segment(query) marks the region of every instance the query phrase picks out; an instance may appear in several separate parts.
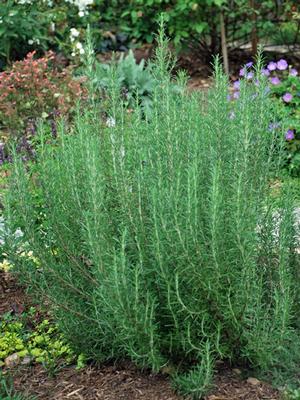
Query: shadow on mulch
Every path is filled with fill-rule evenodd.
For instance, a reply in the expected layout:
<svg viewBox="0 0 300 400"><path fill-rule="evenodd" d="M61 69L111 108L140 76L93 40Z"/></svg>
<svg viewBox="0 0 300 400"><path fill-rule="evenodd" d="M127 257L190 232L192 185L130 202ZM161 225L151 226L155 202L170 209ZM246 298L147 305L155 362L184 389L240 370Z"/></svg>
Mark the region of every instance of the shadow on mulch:
<svg viewBox="0 0 300 400"><path fill-rule="evenodd" d="M37 400L183 400L172 389L167 375L139 371L132 363L114 365L105 365L101 367L89 366L77 371L73 366L63 368L53 376L40 365L20 366L10 370L5 369L3 374L12 375L16 391L35 396ZM227 368L224 364L220 363L212 391L206 396L205 400L276 400L280 399L280 393L269 385L255 379L243 379L240 370ZM6 277L4 289L0 290L0 317L6 312L20 313L27 310L29 305L32 305L22 289L11 277ZM0 274L0 280L4 283L4 276Z"/></svg>

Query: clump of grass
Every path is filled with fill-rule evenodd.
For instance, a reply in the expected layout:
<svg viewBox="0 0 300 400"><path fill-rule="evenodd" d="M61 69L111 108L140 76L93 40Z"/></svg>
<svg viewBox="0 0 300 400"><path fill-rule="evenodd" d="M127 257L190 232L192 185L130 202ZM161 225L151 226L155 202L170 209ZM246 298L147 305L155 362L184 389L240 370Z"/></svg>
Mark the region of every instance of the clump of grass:
<svg viewBox="0 0 300 400"><path fill-rule="evenodd" d="M153 73L157 82L153 97L151 118L145 118L138 101L134 112L128 113L122 101L117 82L112 75L109 87L109 108L104 110L95 100L77 116L71 135L62 122L59 129L60 145L52 148L43 142L43 132L41 128L41 147L34 173L19 160L14 163L6 209L11 225L21 227L30 246L40 261L40 269L30 268L18 260L13 261L34 292L51 304L60 328L76 350L98 361L129 358L142 367L149 367L156 371L171 363L197 366L173 379L182 392L201 396L209 386L215 358L247 363L260 370L271 370L277 366L299 330L296 319L298 293L292 194L288 187L281 189L274 206L270 184L281 168L284 141L271 135L268 129L269 122L276 119L266 91L266 83L257 69L258 86L242 81L239 100L228 103L228 81L216 60L213 86L207 94L188 92L183 74L175 81L178 89L174 91L169 68L172 64L162 34ZM106 115L113 123L106 124L100 115ZM42 203L42 226L38 223ZM40 203L36 207L37 192Z"/></svg>
<svg viewBox="0 0 300 400"><path fill-rule="evenodd" d="M1 400L35 400L35 398L33 397L24 395L20 393L16 393L13 385L12 380L4 376L0 370L0 396Z"/></svg>

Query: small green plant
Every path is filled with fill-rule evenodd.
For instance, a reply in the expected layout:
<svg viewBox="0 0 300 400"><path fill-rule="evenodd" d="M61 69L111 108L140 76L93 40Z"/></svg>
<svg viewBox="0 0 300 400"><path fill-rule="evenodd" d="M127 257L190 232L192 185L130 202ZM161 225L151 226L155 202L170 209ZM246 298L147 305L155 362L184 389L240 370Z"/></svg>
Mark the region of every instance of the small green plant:
<svg viewBox="0 0 300 400"><path fill-rule="evenodd" d="M11 378L6 376L0 371L0 399L3 400L35 400L35 398L31 396L28 396L18 393L15 392L12 380Z"/></svg>
<svg viewBox="0 0 300 400"><path fill-rule="evenodd" d="M200 363L186 373L173 376L173 385L175 389L179 391L183 395L187 395L194 399L201 399L207 392L211 387L213 376L213 364L214 366L213 356L210 351L210 347L208 342L204 349L200 354L201 359Z"/></svg>
<svg viewBox="0 0 300 400"><path fill-rule="evenodd" d="M4 315L0 323L0 366L4 366L5 358L15 353L21 360L25 357L29 357L31 361L43 364L50 373L54 373L60 364L69 364L76 361L76 357L65 340L59 332L57 326L45 319L41 322L35 321L35 316L36 310L32 307L28 312L24 312L20 316L15 317L10 314ZM81 356L78 363L79 367L85 364ZM29 320L31 325L29 327Z"/></svg>
<svg viewBox="0 0 300 400"><path fill-rule="evenodd" d="M300 400L300 389L292 388L288 388L284 390L283 395L283 399L286 400Z"/></svg>

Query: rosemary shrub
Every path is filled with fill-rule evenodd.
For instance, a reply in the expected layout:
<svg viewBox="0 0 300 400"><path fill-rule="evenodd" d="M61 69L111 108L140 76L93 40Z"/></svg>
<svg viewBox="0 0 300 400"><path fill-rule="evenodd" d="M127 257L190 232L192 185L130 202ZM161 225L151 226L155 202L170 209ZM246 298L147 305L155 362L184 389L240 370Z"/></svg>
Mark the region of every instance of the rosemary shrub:
<svg viewBox="0 0 300 400"><path fill-rule="evenodd" d="M40 260L41 267L23 265L16 259L21 276L52 308L60 327L75 349L98 361L129 358L142 367L149 367L156 371L167 365L178 368L173 382L185 393L201 396L209 386L216 359L244 362L262 370L275 369L299 333L295 318L298 295L292 198L288 189L283 188L274 200L271 183L281 166L281 156L284 143L268 131L269 122L275 120L266 89L266 83L257 71L258 86L242 81L239 100L228 102L228 82L217 61L215 67L214 86L206 93L188 92L184 75L179 74L176 84L179 89L175 91L168 69L171 63L162 40L152 73L158 81L152 100L153 108L151 118L146 120L137 102L135 112L127 113L112 73L106 124L100 105L93 101L91 107L79 112L70 133L62 121L59 130L60 145L56 147L42 144L33 174L19 159L14 163L6 209L12 225L21 226L34 255Z"/></svg>

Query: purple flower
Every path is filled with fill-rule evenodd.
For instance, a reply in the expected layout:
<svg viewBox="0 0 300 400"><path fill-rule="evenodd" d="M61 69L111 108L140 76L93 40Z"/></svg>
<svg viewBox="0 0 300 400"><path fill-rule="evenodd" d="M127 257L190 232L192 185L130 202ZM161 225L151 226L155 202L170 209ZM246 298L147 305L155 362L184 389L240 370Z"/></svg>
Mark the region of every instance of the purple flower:
<svg viewBox="0 0 300 400"><path fill-rule="evenodd" d="M289 73L291 76L297 76L298 74L297 70L293 68L292 68Z"/></svg>
<svg viewBox="0 0 300 400"><path fill-rule="evenodd" d="M289 141L294 139L295 135L294 136L294 131L290 129L285 133L285 137L287 141L288 140Z"/></svg>
<svg viewBox="0 0 300 400"><path fill-rule="evenodd" d="M254 77L254 73L253 72L249 72L246 76L247 79L250 80Z"/></svg>
<svg viewBox="0 0 300 400"><path fill-rule="evenodd" d="M246 62L246 67L249 68L251 68L253 66L253 62L252 61L247 63Z"/></svg>
<svg viewBox="0 0 300 400"><path fill-rule="evenodd" d="M293 99L293 97L291 93L285 93L282 97L284 102L288 103L289 102Z"/></svg>
<svg viewBox="0 0 300 400"><path fill-rule="evenodd" d="M286 60L282 59L278 61L277 64L277 68L280 70L286 70L288 68L288 64Z"/></svg>
<svg viewBox="0 0 300 400"><path fill-rule="evenodd" d="M273 62L270 62L267 67L267 68L269 71L273 71L277 69L277 63L276 63L272 61Z"/></svg>
<svg viewBox="0 0 300 400"><path fill-rule="evenodd" d="M239 89L240 87L240 80L238 80L234 82L233 85L234 89Z"/></svg>
<svg viewBox="0 0 300 400"><path fill-rule="evenodd" d="M227 101L231 101L232 99L230 94L228 94L227 97Z"/></svg>
<svg viewBox="0 0 300 400"><path fill-rule="evenodd" d="M233 97L234 99L238 99L240 97L240 93L241 92L237 91L233 93Z"/></svg>
<svg viewBox="0 0 300 400"><path fill-rule="evenodd" d="M279 85L281 82L279 78L275 76L275 77L270 78L270 82L274 85Z"/></svg>
<svg viewBox="0 0 300 400"><path fill-rule="evenodd" d="M242 77L245 76L246 70L245 72L245 68L242 68L241 70L240 68L239 75L240 76Z"/></svg>
<svg viewBox="0 0 300 400"><path fill-rule="evenodd" d="M264 76L269 76L270 75L270 71L266 68L263 68L261 71Z"/></svg>

